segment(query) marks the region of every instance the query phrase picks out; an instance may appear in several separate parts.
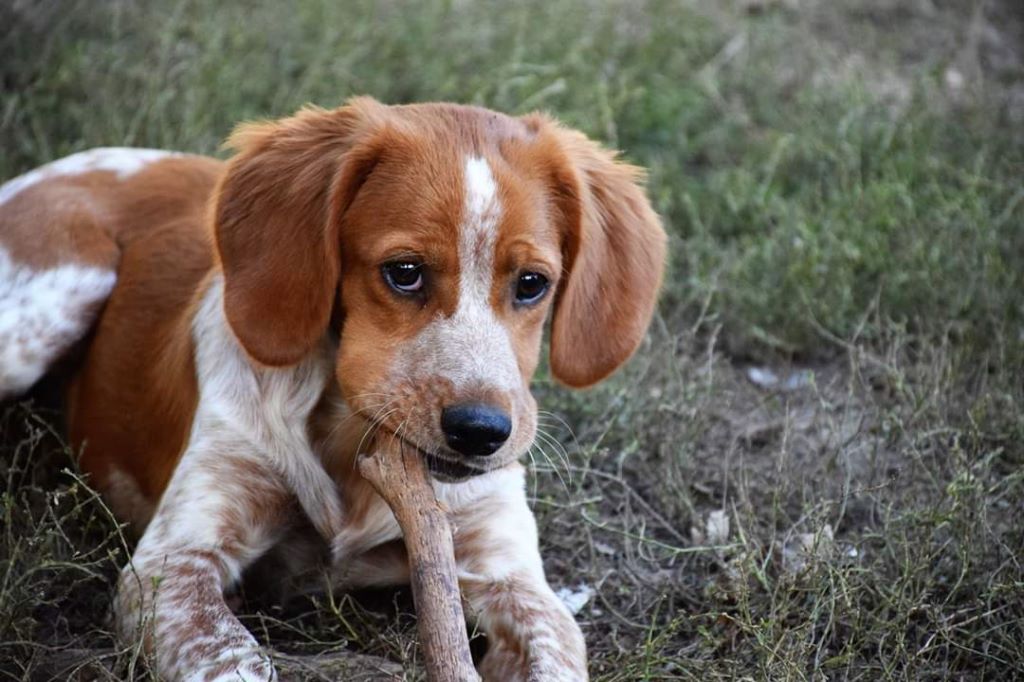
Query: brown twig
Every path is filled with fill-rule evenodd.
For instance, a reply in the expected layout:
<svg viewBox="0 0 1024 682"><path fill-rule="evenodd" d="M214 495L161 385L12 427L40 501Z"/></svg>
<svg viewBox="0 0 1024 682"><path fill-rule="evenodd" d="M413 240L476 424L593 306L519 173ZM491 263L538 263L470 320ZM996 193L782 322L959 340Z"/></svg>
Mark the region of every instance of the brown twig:
<svg viewBox="0 0 1024 682"><path fill-rule="evenodd" d="M418 620L418 629L428 679L432 682L475 682L480 679L472 663L456 570L452 532L447 514L437 502L423 458L419 452L403 446L397 451L386 450L359 459L359 470L391 508L401 528L409 557L412 589Z"/></svg>

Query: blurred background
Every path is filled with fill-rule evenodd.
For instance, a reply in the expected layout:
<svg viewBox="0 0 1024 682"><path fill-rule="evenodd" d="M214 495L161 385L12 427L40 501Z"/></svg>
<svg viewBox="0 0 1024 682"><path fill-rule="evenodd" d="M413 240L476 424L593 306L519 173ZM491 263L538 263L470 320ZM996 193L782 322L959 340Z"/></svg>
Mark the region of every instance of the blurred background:
<svg viewBox="0 0 1024 682"><path fill-rule="evenodd" d="M330 108L359 93L393 103L450 99L519 114L544 109L649 169L649 191L672 239L670 271L650 338L630 365L598 389L576 394L555 386L543 368L536 382L546 428L531 456L531 491L551 583L576 595L596 680L739 679L981 679L1024 676L1024 33L1024 5L1018 0L822 0L449 2L114 0L0 0L0 181L77 150L98 146L144 146L214 154L237 121L284 116L308 101ZM145 660L116 646L104 621L114 575L128 548L102 506L76 476L51 412L30 402L0 408L0 671L10 679L63 679L80 668L101 679L147 678ZM417 656L408 619L337 594L278 609L248 595L247 621L273 648L299 655L355 651L409 663Z"/></svg>

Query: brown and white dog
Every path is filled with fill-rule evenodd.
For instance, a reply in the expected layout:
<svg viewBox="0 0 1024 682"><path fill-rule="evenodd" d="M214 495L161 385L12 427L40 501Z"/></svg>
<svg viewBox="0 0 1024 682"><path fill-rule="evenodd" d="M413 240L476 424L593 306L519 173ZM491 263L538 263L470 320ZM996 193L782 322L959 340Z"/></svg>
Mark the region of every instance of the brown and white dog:
<svg viewBox="0 0 1024 682"><path fill-rule="evenodd" d="M258 557L288 542L297 523L311 524L331 548L332 574L341 587L399 584L409 576L398 527L388 508L356 471L355 458L377 438L397 438L422 452L434 476L437 497L452 511L460 585L468 614L489 637L481 674L491 680L586 680L585 646L579 627L546 583L519 459L533 443L537 408L529 390L548 313L552 309L550 363L554 376L573 388L597 383L630 357L646 332L662 274L666 237L638 182L639 170L539 113L517 119L480 108L443 104L388 106L360 97L335 110L308 108L280 121L241 125L229 141L237 153L231 161L141 149L98 149L66 157L0 186L0 400L25 391L75 345L85 349L66 393L69 435L92 482L142 537L118 587L114 613L125 636L144 634L162 676L172 680L266 680L275 677L271 662L224 602L224 593Z"/></svg>

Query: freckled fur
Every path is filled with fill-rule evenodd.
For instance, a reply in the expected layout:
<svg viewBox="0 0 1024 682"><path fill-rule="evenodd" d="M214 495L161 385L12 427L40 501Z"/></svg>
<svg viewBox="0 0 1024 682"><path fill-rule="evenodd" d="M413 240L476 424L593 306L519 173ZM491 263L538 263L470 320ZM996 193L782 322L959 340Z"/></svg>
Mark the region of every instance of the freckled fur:
<svg viewBox="0 0 1024 682"><path fill-rule="evenodd" d="M269 659L225 604L223 595L261 555L274 551L295 571L316 573L315 536L330 552L332 579L341 586L384 585L408 580L406 558L393 514L355 470L358 454L405 443L449 459L438 417L445 405L481 399L509 411L514 433L493 457L464 459L483 473L462 482L434 481L436 496L453 514L459 580L469 613L489 636L490 648L480 667L487 680L583 680L587 678L583 633L545 580L519 462L534 437L537 409L528 385L538 362L544 320L552 313L552 370L569 385L593 384L627 359L639 343L652 311L664 255L664 234L637 183L637 170L543 115L514 118L479 108L437 104L388 107L361 97L335 111L308 108L284 120L240 125L229 141L237 154L228 162L140 150L97 150L48 165L0 189L0 297L16 301L18 314L0 313L0 337L26 315L60 317L48 339L57 349L35 361L38 375L69 345L91 333L83 361L68 384L68 429L85 471L142 538L119 583L114 609L122 636L143 638L165 680L274 680ZM429 275L425 299L400 298L390 291L379 274L382 262L411 255L421 258ZM537 306L522 309L511 302L517 276L524 270L542 271L553 291ZM0 351L0 393L22 391L30 378L5 379L14 365L7 347Z"/></svg>
<svg viewBox="0 0 1024 682"><path fill-rule="evenodd" d="M0 244L0 401L30 388L60 356L90 328L101 305L108 298L116 280L116 273L112 270L70 263L47 269L37 269L14 263Z"/></svg>

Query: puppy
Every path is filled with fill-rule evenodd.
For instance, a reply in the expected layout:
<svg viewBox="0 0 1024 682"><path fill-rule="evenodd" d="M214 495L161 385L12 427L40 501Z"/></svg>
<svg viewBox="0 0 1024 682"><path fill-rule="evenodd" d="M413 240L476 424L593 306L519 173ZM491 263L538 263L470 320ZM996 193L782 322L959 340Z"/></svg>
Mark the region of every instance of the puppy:
<svg viewBox="0 0 1024 682"><path fill-rule="evenodd" d="M272 549L285 550L297 524L310 523L331 549L332 574L340 587L397 584L409 578L399 530L390 510L356 471L356 457L384 437L421 452L433 476L436 495L452 512L459 580L467 612L489 638L480 673L490 680L586 680L585 644L577 624L546 583L519 460L535 439L536 404L529 390L549 315L551 372L569 387L587 387L610 374L634 353L649 323L663 271L666 236L639 183L641 171L542 114L515 118L481 108L443 104L389 106L360 97L334 110L308 108L280 121L240 125L229 141L237 153L229 162L151 150L97 148L53 163L0 186L0 398L23 392L74 346L84 346L83 358L67 388L67 429L91 481L142 537L119 583L114 612L125 636L144 636L161 675L171 680L269 680L275 676L270 660L225 604L223 594L254 561Z"/></svg>

